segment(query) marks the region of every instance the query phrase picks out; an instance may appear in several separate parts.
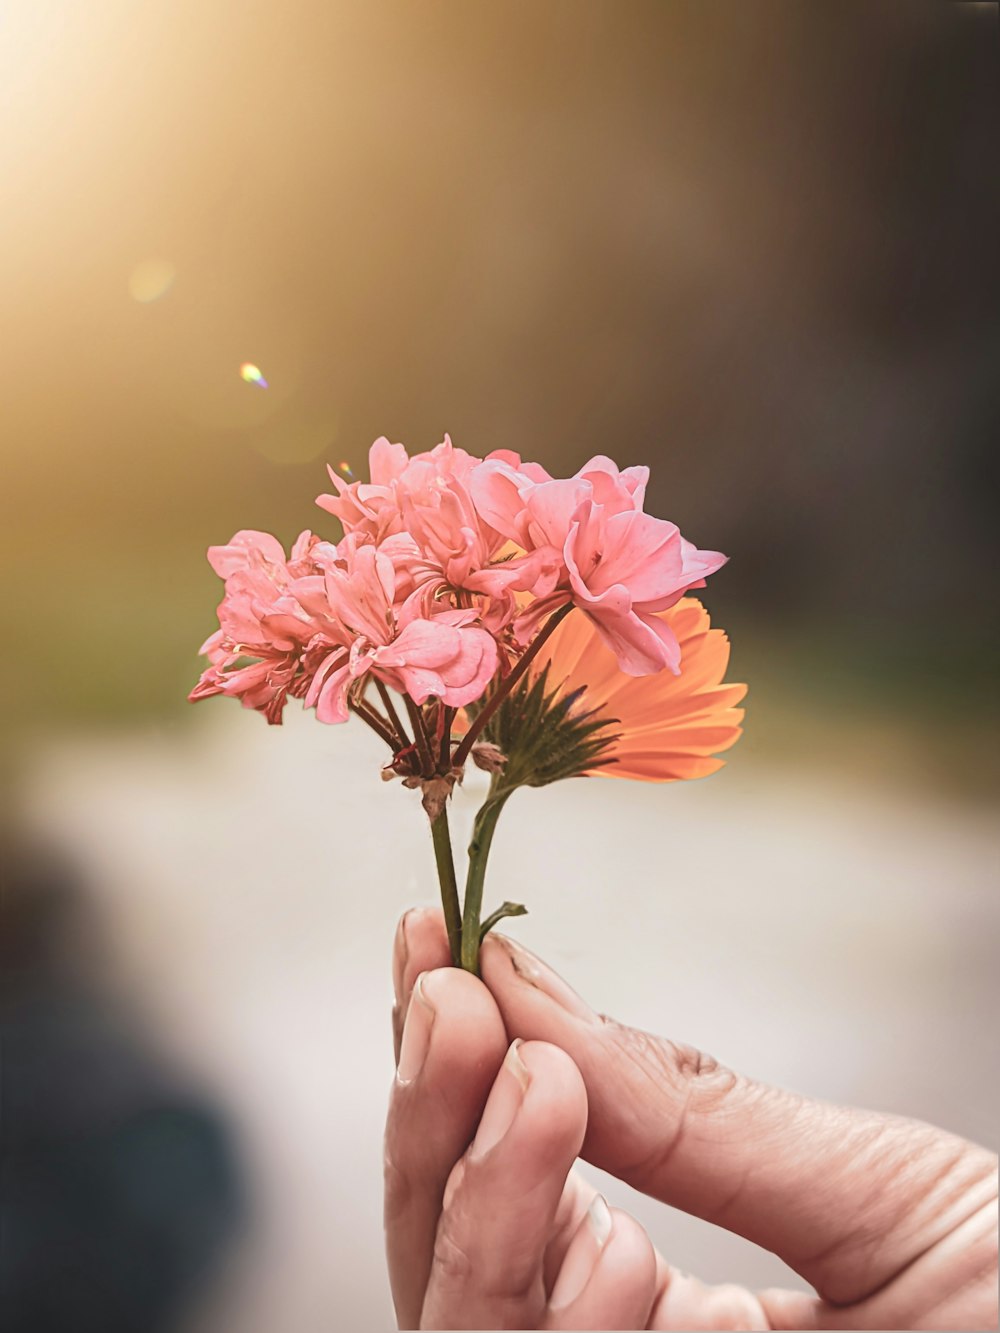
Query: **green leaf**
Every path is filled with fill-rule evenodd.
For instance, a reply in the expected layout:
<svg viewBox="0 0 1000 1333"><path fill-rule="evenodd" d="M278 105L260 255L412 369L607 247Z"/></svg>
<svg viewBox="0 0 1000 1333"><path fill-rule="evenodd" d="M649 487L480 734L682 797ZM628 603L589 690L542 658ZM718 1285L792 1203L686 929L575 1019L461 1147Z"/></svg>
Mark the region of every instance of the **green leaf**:
<svg viewBox="0 0 1000 1333"><path fill-rule="evenodd" d="M520 916L527 914L527 909L524 905L505 901L502 906L489 915L481 924L479 935L480 944L492 928L505 918Z"/></svg>

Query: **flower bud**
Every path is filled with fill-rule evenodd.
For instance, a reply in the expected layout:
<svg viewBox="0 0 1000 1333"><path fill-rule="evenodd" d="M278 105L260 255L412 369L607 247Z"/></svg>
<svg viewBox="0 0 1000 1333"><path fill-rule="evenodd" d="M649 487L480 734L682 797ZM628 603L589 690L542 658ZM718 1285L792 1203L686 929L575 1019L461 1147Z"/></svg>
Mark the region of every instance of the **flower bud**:
<svg viewBox="0 0 1000 1333"><path fill-rule="evenodd" d="M445 776L439 776L426 780L421 784L423 790L422 805L432 822L439 817L442 812L455 784L455 774L451 773Z"/></svg>
<svg viewBox="0 0 1000 1333"><path fill-rule="evenodd" d="M507 758L498 746L490 742L482 741L476 743L471 749L471 756L476 766L485 771L491 773L501 772L507 763Z"/></svg>

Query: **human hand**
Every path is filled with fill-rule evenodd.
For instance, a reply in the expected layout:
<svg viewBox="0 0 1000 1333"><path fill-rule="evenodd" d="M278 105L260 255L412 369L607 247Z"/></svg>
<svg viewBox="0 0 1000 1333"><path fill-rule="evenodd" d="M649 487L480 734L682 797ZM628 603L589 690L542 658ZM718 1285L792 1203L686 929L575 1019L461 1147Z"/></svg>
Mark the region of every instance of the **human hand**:
<svg viewBox="0 0 1000 1333"><path fill-rule="evenodd" d="M997 1324L996 1156L925 1124L810 1101L732 1074L691 1049L618 1024L595 1013L544 964L510 940L489 936L482 954L483 982L447 966L449 952L439 913L419 910L404 917L397 935L394 962L397 1030L407 1018L386 1133L386 1227L390 1275L399 1323L408 1328L992 1328ZM603 1204L572 1169L577 1153L648 1194L725 1227L775 1252L806 1279L818 1294L708 1287L669 1268L634 1219Z"/></svg>

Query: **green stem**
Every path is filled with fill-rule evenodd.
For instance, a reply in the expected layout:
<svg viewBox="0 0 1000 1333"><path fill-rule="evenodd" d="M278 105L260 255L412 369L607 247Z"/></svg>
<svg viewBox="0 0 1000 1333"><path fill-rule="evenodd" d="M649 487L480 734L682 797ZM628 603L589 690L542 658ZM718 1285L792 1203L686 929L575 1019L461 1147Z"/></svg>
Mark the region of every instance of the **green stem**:
<svg viewBox="0 0 1000 1333"><path fill-rule="evenodd" d="M461 966L474 974L478 974L480 943L480 919L487 862L496 825L503 808L513 790L497 793L493 787L476 817L468 854L469 860L463 909L461 939Z"/></svg>
<svg viewBox="0 0 1000 1333"><path fill-rule="evenodd" d="M430 822L442 901L453 966L457 967L461 965L462 920L446 804L436 819Z"/></svg>

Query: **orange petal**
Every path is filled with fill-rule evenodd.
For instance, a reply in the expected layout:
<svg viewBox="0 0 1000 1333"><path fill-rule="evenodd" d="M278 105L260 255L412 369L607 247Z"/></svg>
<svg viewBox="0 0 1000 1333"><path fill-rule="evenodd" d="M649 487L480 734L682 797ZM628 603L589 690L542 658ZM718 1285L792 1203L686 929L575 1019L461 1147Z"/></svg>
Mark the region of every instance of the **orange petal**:
<svg viewBox="0 0 1000 1333"><path fill-rule="evenodd" d="M614 654L602 642L589 618L578 611L568 616L553 634L531 668L536 673L549 666L549 683L564 693L583 688L580 707L617 720L614 729L620 736L607 754L618 762L593 770L595 775L650 781L673 781L705 776L720 769L723 761L712 757L732 746L740 736L744 710L735 707L746 695L746 685L723 682L730 655L729 641L723 631L711 628L708 612L697 599L688 597L660 616L676 634L681 647L681 669L679 677L665 671L646 677L631 677L620 671Z"/></svg>

